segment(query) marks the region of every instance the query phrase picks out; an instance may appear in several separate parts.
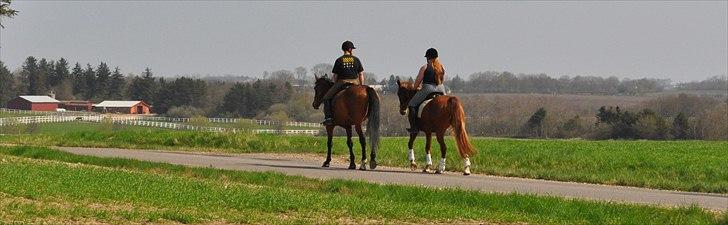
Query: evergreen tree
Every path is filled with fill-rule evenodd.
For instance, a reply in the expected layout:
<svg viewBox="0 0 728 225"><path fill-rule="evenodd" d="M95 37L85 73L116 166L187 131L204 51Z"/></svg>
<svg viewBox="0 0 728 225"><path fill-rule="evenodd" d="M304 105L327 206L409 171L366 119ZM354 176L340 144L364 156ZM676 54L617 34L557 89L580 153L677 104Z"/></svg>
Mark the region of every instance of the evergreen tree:
<svg viewBox="0 0 728 225"><path fill-rule="evenodd" d="M23 83L27 84L27 90L21 90L21 94L34 95L45 94L44 84L44 80L41 76L40 71L37 60L33 57L29 56L26 60L23 66L22 76Z"/></svg>
<svg viewBox="0 0 728 225"><path fill-rule="evenodd" d="M52 79L52 85L55 86L59 84L64 80L69 78L70 77L69 72L68 63L64 58L60 58L55 64L54 71L54 75Z"/></svg>
<svg viewBox="0 0 728 225"><path fill-rule="evenodd" d="M255 97L250 95L252 86L249 84L245 84L237 83L225 94L221 107L221 111L228 112L236 114L240 116L254 116L249 113L249 110L254 107L249 104L248 100Z"/></svg>
<svg viewBox="0 0 728 225"><path fill-rule="evenodd" d="M129 95L132 100L142 100L149 104L154 104L155 98L156 93L157 95L157 84L152 72L150 68L146 68L141 77L135 77L132 82L129 88Z"/></svg>
<svg viewBox="0 0 728 225"><path fill-rule="evenodd" d="M154 112L161 114L166 114L169 109L172 108L176 97L174 91L172 87L173 83L167 83L164 78L159 78L158 85L159 89L153 97L155 98L152 100L154 103Z"/></svg>
<svg viewBox="0 0 728 225"><path fill-rule="evenodd" d="M83 79L85 83L86 87L86 88L83 92L83 98L87 100L91 100L97 96L96 94L98 90L96 84L96 74L90 64L87 64L86 70L84 72Z"/></svg>
<svg viewBox="0 0 728 225"><path fill-rule="evenodd" d="M68 63L64 58L60 58L55 64L54 68L53 68L52 88L55 92L57 99L73 99L74 92L73 88L74 84L73 83L74 79L71 76L69 72Z"/></svg>
<svg viewBox="0 0 728 225"><path fill-rule="evenodd" d="M103 99L107 98L107 97L109 93L109 81L111 74L110 70L107 64L103 62L101 62L101 64L97 67L96 74L95 86L94 90L96 90L96 97Z"/></svg>
<svg viewBox="0 0 728 225"><path fill-rule="evenodd" d="M83 69L79 63L76 63L74 68L72 69L71 76L73 80L73 95L80 97L81 96L85 96L85 92L87 89L86 81L85 80L84 73Z"/></svg>
<svg viewBox="0 0 728 225"><path fill-rule="evenodd" d="M207 91L205 82L199 79L193 79L185 77L181 77L171 82L164 82L164 80L160 79L160 85L161 87L157 95L157 98L155 106L155 111L158 113L165 113L173 107L186 106L191 106L197 108L201 108L205 106L206 102L206 97Z"/></svg>
<svg viewBox="0 0 728 225"><path fill-rule="evenodd" d="M119 100L123 99L124 93L126 87L126 83L125 79L123 75L118 67L116 67L110 78L108 91L107 98L111 100Z"/></svg>
<svg viewBox="0 0 728 225"><path fill-rule="evenodd" d="M1 60L0 62L0 106L5 107L5 104L14 97L15 94L14 79L13 75L4 64Z"/></svg>
<svg viewBox="0 0 728 225"><path fill-rule="evenodd" d="M55 85L52 84L52 79L56 76L55 73L55 63L52 61L48 61L44 58L42 58L39 62L39 68L41 73L41 77L43 77L43 85L46 92L53 89L51 88Z"/></svg>

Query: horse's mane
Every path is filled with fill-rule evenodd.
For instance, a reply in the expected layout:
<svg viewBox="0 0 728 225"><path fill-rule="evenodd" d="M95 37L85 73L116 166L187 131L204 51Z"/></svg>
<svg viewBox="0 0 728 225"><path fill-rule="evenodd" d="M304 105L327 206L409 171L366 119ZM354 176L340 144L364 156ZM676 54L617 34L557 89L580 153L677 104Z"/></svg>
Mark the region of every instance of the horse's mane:
<svg viewBox="0 0 728 225"><path fill-rule="evenodd" d="M400 81L400 87L404 88L405 90L412 91L417 89L414 86L414 82L406 81Z"/></svg>
<svg viewBox="0 0 728 225"><path fill-rule="evenodd" d="M324 77L318 77L317 82L319 81L323 81L332 84L330 83L334 83L332 79L327 76L322 76Z"/></svg>

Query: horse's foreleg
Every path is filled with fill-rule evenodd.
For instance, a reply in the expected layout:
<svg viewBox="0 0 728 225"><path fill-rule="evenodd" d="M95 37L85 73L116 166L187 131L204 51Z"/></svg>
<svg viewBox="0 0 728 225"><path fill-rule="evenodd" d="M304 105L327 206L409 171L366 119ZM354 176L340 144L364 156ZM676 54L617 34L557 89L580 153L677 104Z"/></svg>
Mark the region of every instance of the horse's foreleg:
<svg viewBox="0 0 728 225"><path fill-rule="evenodd" d="M423 172L430 172L430 167L432 166L431 151L431 146L432 136L430 132L426 132L425 139L426 137L426 142L425 146L426 156L425 158L426 164L424 169Z"/></svg>
<svg viewBox="0 0 728 225"><path fill-rule="evenodd" d="M410 136L408 144L408 159L410 162L411 163L410 168L413 171L417 169L417 165L415 159L414 151L413 146L415 140L418 134L419 133L410 133Z"/></svg>
<svg viewBox="0 0 728 225"><path fill-rule="evenodd" d="M353 151L353 150L352 131L351 126L346 126L348 127L345 127L347 138L347 145L349 149L350 157L350 164L348 168L349 169L354 169L356 168L355 161L354 163L355 157Z"/></svg>
<svg viewBox="0 0 728 225"><path fill-rule="evenodd" d="M333 134L333 126L326 126L327 138L327 157L322 167L329 167L330 165L332 152L332 148L333 142L332 144Z"/></svg>
<svg viewBox="0 0 728 225"><path fill-rule="evenodd" d="M446 154L446 147L444 139L444 132L438 132L436 133L438 144L439 142L441 154L441 158L437 169L435 173L439 174L443 172L444 172L445 168Z"/></svg>
<svg viewBox="0 0 728 225"><path fill-rule="evenodd" d="M364 133L360 124L356 124L358 125L355 125L355 131L357 132L359 140L361 147L362 156L361 161L360 170L365 170L367 169L366 162L367 164L366 147L366 140L364 134Z"/></svg>

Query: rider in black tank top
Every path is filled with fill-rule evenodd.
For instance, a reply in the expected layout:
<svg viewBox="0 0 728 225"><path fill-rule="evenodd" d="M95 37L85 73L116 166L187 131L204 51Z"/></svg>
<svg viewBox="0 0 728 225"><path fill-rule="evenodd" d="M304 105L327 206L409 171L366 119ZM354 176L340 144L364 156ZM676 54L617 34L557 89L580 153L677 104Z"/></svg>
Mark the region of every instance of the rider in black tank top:
<svg viewBox="0 0 728 225"><path fill-rule="evenodd" d="M424 71L422 83L427 84L438 85L436 81L435 75L435 71L431 63L428 63L427 66L426 70Z"/></svg>

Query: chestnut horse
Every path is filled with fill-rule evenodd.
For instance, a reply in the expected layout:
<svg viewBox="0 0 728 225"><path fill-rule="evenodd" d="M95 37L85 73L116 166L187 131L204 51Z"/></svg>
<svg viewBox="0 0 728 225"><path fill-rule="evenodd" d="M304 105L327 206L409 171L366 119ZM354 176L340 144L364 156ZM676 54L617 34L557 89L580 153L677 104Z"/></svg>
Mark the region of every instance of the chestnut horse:
<svg viewBox="0 0 728 225"><path fill-rule="evenodd" d="M328 138L327 143L328 152L323 167L329 167L331 162L333 130L336 126L341 126L346 130L347 140L350 156L350 162L349 169L356 169L355 159L353 151L352 132L352 125L358 135L362 151L362 156L360 170L367 170L366 164L367 160L366 151L366 140L362 128L362 123L367 119L367 131L370 136L371 153L370 168L375 169L377 165L376 160L376 154L379 142L380 110L380 100L375 90L370 87L362 85L353 85L341 91L333 98L333 125L326 126L326 130ZM325 94L334 84L327 76L321 77L315 76L315 95L312 107L318 109L322 102Z"/></svg>
<svg viewBox="0 0 728 225"><path fill-rule="evenodd" d="M465 126L465 119L464 110L458 98L454 96L446 96L442 95L434 98L421 110L421 116L417 121L419 129L425 133L426 141L425 149L427 156L424 172L429 172L432 165L431 159L429 157L431 150L431 134L434 132L440 146L441 156L440 163L435 173L441 173L445 170L446 147L444 139L445 131L452 126L459 153L464 162L464 175L470 175L470 162L469 157L475 155L475 150L469 141ZM410 101L417 91L412 82L401 81L397 80L400 105L400 114L405 115ZM414 141L418 134L412 133L408 142L409 154L409 158L412 170L416 169L417 165L414 159L413 145Z"/></svg>

